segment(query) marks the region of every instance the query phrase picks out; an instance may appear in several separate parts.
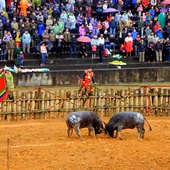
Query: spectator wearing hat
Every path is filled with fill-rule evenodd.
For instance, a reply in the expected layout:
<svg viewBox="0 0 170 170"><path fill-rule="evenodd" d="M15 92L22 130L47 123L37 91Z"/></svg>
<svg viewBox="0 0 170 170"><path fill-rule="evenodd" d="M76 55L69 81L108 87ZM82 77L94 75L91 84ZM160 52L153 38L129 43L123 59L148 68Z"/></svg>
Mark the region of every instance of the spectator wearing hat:
<svg viewBox="0 0 170 170"><path fill-rule="evenodd" d="M11 24L16 31L19 29L19 26L17 22L16 23L16 18L13 18L13 22L12 20Z"/></svg>
<svg viewBox="0 0 170 170"><path fill-rule="evenodd" d="M124 45L126 52L126 57L130 56L131 58L131 54L133 50L133 40L131 36L131 33L128 33L128 35L125 39L124 41Z"/></svg>
<svg viewBox="0 0 170 170"><path fill-rule="evenodd" d="M92 38L91 43L91 47L94 43L95 44L98 46L99 45L98 38L95 34Z"/></svg>
<svg viewBox="0 0 170 170"><path fill-rule="evenodd" d="M103 9L103 11L107 9L108 7L108 2L106 1L105 0L102 7Z"/></svg>

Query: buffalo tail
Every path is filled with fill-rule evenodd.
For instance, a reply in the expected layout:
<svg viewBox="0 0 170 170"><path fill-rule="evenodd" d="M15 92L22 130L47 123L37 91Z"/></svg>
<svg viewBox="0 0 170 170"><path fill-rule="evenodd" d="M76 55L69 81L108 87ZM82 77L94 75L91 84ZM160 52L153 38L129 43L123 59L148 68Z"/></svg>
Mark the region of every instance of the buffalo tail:
<svg viewBox="0 0 170 170"><path fill-rule="evenodd" d="M150 129L151 132L152 129L149 123L145 117L144 118L148 125Z"/></svg>

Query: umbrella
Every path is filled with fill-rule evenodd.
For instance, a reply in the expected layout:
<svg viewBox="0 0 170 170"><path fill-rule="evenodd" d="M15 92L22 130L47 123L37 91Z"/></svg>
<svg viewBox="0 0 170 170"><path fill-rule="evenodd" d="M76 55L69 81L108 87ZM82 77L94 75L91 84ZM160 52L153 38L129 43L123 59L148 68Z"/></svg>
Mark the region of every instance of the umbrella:
<svg viewBox="0 0 170 170"><path fill-rule="evenodd" d="M53 43L50 41L41 41L37 46L37 50L40 51L40 47L43 43L48 46L48 50L50 51L53 47Z"/></svg>
<svg viewBox="0 0 170 170"><path fill-rule="evenodd" d="M109 8L105 10L104 9L103 13L110 13L116 12L120 11L114 8Z"/></svg>
<svg viewBox="0 0 170 170"><path fill-rule="evenodd" d="M170 4L170 0L163 0L165 1L161 2L161 4L166 5Z"/></svg>
<svg viewBox="0 0 170 170"><path fill-rule="evenodd" d="M89 37L85 36L80 36L78 39L77 37L77 41L80 42L91 42L91 39Z"/></svg>

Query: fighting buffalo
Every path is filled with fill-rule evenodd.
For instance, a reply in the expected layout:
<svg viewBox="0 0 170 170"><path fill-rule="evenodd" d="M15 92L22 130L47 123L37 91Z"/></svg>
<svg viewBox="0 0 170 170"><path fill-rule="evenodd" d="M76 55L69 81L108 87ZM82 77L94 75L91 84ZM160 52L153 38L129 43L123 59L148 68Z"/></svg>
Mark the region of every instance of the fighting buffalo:
<svg viewBox="0 0 170 170"><path fill-rule="evenodd" d="M114 131L116 131L116 137L118 136L119 139L122 139L121 134L121 130L124 129L132 129L136 127L138 131L138 138L140 141L143 137L144 138L145 129L144 128L144 122L146 121L151 131L152 129L150 125L144 116L137 112L132 112L128 111L130 112L121 112L116 114L110 118L109 122L105 125L105 129L104 130L106 134L112 137L114 137Z"/></svg>
<svg viewBox="0 0 170 170"><path fill-rule="evenodd" d="M81 135L80 130L82 128L88 128L89 132L89 136L92 131L94 135L94 136L103 132L103 125L101 120L94 112L90 111L77 111L75 112L71 112L66 119L66 123L68 128L67 130L68 136L69 138L73 132L73 128L75 130L77 135L82 139L83 139Z"/></svg>

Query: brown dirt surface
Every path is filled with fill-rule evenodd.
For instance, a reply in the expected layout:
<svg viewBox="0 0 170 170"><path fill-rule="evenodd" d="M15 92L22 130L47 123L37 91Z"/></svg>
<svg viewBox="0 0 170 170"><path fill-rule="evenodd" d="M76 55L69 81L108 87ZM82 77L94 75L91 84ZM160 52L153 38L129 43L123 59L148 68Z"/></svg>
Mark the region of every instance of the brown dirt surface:
<svg viewBox="0 0 170 170"><path fill-rule="evenodd" d="M0 170L7 170L7 139L9 139L9 169L12 170L90 170L140 170L166 170L170 169L170 117L146 117L151 125L153 130L149 132L149 128L145 122L145 131L146 129L145 137L142 141L138 141L137 136L137 130L135 129L122 130L122 134L123 140L111 138L104 134L100 134L95 138L92 136L88 136L88 129L82 129L81 133L84 138L82 142L75 133L68 139L66 131L67 129L64 118L52 120L32 120L16 122L0 122ZM110 118L100 118L107 122Z"/></svg>

